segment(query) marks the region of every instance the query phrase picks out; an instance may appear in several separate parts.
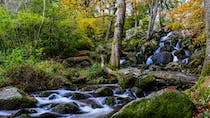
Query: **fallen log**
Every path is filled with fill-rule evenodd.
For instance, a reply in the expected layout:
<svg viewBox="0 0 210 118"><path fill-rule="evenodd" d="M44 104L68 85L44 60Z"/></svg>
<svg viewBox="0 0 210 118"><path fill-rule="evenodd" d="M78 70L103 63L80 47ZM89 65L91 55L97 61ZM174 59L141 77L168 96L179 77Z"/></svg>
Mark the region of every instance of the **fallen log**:
<svg viewBox="0 0 210 118"><path fill-rule="evenodd" d="M168 81L174 81L184 83L195 83L197 79L197 78L196 76L188 75L185 74L180 72L170 71L149 71L145 73L150 74L156 77L157 78L162 79Z"/></svg>

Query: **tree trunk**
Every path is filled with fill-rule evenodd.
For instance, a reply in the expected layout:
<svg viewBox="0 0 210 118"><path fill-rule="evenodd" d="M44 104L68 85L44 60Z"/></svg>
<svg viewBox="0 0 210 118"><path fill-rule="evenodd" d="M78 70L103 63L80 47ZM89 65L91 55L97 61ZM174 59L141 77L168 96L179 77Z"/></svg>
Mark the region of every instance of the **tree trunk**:
<svg viewBox="0 0 210 118"><path fill-rule="evenodd" d="M206 38L207 36L206 43L206 51L205 55L204 66L203 65L204 69L206 65L207 67L210 63L210 0L204 0L205 13L206 23Z"/></svg>
<svg viewBox="0 0 210 118"><path fill-rule="evenodd" d="M153 33L153 30L156 18L159 4L159 0L155 0L155 3L151 3L150 6L150 18L148 28L147 35L147 39L150 39Z"/></svg>
<svg viewBox="0 0 210 118"><path fill-rule="evenodd" d="M115 18L111 17L110 20L106 34L105 39L107 40L109 37L109 35L111 31L112 26L114 19ZM112 4L110 6L110 11L109 12L111 16L111 9L113 9L113 14L114 16L117 10L115 7L116 0L114 0Z"/></svg>
<svg viewBox="0 0 210 118"><path fill-rule="evenodd" d="M124 23L125 15L126 7L125 0L118 0L117 6L117 10L116 21L115 25L114 38L112 44L112 50L111 59L110 61L112 62L110 62L113 67L118 68L120 67L120 52L122 39L123 35L123 31Z"/></svg>

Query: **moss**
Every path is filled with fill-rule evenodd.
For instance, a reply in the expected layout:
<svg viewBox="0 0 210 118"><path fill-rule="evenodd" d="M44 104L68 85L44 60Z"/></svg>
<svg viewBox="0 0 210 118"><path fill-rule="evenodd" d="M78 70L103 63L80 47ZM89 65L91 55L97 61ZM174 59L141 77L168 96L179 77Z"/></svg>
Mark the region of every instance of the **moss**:
<svg viewBox="0 0 210 118"><path fill-rule="evenodd" d="M143 77L136 80L135 85L136 86L139 88L144 89L148 88L146 87L151 87L149 85L153 84L156 80L155 76L150 74L144 76Z"/></svg>
<svg viewBox="0 0 210 118"><path fill-rule="evenodd" d="M18 98L12 98L5 100L0 100L0 109L3 110L14 110L18 109L25 108L35 107L36 105L36 100L31 98L30 99L28 98L22 97L24 98L20 98L16 97Z"/></svg>
<svg viewBox="0 0 210 118"><path fill-rule="evenodd" d="M81 74L80 72L81 76L83 76L85 79L86 77L88 81L91 80L96 79L101 77L106 78L107 75L101 67L99 63L96 63L94 64L90 67L85 68L82 72L81 70Z"/></svg>
<svg viewBox="0 0 210 118"><path fill-rule="evenodd" d="M209 88L210 83L209 82L210 76L204 77L202 76L201 75L195 85L191 88L185 91L189 96L191 96L192 101L194 101L194 103L198 105L205 106L205 102L206 104L209 100L210 102L210 96L209 98L210 92L210 86Z"/></svg>
<svg viewBox="0 0 210 118"><path fill-rule="evenodd" d="M206 65L204 65L203 69L202 67L201 76L203 76L204 77L210 75L210 64Z"/></svg>
<svg viewBox="0 0 210 118"><path fill-rule="evenodd" d="M121 87L125 88L132 87L135 83L135 79L136 79L134 75L132 74L134 73L129 73L126 75L121 75L119 74L117 75L118 83Z"/></svg>
<svg viewBox="0 0 210 118"><path fill-rule="evenodd" d="M105 99L104 103L110 106L114 106L115 104L115 98L113 97L109 97Z"/></svg>
<svg viewBox="0 0 210 118"><path fill-rule="evenodd" d="M141 98L143 99L133 101L127 105L119 112L113 115L112 118L156 118L191 118L193 114L193 108L194 108L193 104L188 98L185 94L178 92L167 91L165 92L164 92L159 95L155 94L157 95L150 96L146 98Z"/></svg>
<svg viewBox="0 0 210 118"><path fill-rule="evenodd" d="M35 91L49 89L57 88L61 87L64 83L64 82L63 78L57 77L54 76L34 66L27 64L24 64L20 65L16 65L15 67L9 68L2 73L3 77L8 78L7 80L7 84L15 86L25 91Z"/></svg>

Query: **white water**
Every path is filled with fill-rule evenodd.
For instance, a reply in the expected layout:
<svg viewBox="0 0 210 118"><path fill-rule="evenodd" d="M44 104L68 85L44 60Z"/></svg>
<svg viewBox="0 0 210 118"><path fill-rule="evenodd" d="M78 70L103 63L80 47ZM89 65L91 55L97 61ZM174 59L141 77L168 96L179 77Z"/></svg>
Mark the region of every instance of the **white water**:
<svg viewBox="0 0 210 118"><path fill-rule="evenodd" d="M173 62L178 62L179 60L179 58L174 54L178 51L176 50L180 50L181 48L181 39L178 39L177 44L176 42L175 46L172 45L172 40L167 40L169 36L170 36L174 33L170 32L167 34L167 35L160 38L159 47L154 51L153 55L149 56L146 61L146 64L149 65L153 64L152 56L153 58L153 56L158 54L160 53L162 48L165 46L164 43L165 41L169 41L170 42L170 46L171 46L173 47L173 51L171 53L173 57ZM191 55L189 50L184 50L185 54L185 56L186 58L181 60L182 63L187 64L189 63L189 58L187 58Z"/></svg>
<svg viewBox="0 0 210 118"><path fill-rule="evenodd" d="M94 91L95 90L89 91L82 91L78 90L74 91L62 89L57 89L59 90L53 90L43 91L46 92L50 92L51 94L47 97L41 97L39 94L42 92L37 92L32 94L33 97L38 101L37 106L36 108L28 108L28 110L32 110L37 112L33 113L31 113L28 115L36 117L42 114L47 113L57 114L60 116L59 117L78 118L97 118L106 117L115 110L110 106L106 105L104 102L106 98L107 97L95 97L92 95ZM72 114L74 113L68 114L62 114L56 113L52 111L53 105L61 104L72 103L72 102L76 103L79 107L81 114ZM116 94L116 88L119 86L116 84L103 84L99 85L95 85L95 87L101 86L102 88L103 86L110 87L114 87L113 91L114 93L113 97L114 96L117 97L126 98L130 98L135 99L129 94L129 90L127 88L126 91L124 93L120 94ZM89 95L90 97L86 99L82 100L73 100L71 96L72 93L77 93ZM9 116L16 113L19 110L9 110L7 111L0 111L0 117L3 116ZM99 108L93 108L90 102L84 102L87 101L92 101L98 105L102 106ZM115 106L118 105L122 105L120 101L114 101L116 102ZM68 93L71 93L69 97L66 96L64 95ZM116 97L115 100L117 100Z"/></svg>

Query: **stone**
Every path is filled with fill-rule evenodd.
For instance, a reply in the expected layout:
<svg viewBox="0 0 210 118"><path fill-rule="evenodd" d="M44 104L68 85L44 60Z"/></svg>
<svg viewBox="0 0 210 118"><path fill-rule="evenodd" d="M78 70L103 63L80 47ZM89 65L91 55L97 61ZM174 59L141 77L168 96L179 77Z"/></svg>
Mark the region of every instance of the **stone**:
<svg viewBox="0 0 210 118"><path fill-rule="evenodd" d="M147 90L151 89L151 85L152 87L153 85L156 81L156 80L155 76L151 74L146 74L148 75L144 75L143 77L138 78L135 82L135 86L143 90Z"/></svg>
<svg viewBox="0 0 210 118"><path fill-rule="evenodd" d="M116 103L116 101L114 97L108 97L102 102L105 104L109 105L110 106L114 106Z"/></svg>
<svg viewBox="0 0 210 118"><path fill-rule="evenodd" d="M28 108L37 106L36 105L37 100L36 102L36 100L25 93L17 88L10 86L2 88L0 90L0 110L14 110L24 108Z"/></svg>
<svg viewBox="0 0 210 118"><path fill-rule="evenodd" d="M137 87L132 87L134 88L131 88L132 93L136 96L135 97L139 98L144 97L144 93L143 93L142 89L141 89Z"/></svg>
<svg viewBox="0 0 210 118"><path fill-rule="evenodd" d="M92 96L88 94L78 93L72 93L72 98L70 99L77 100L86 99L92 97Z"/></svg>
<svg viewBox="0 0 210 118"><path fill-rule="evenodd" d="M189 99L184 93L177 91L167 91L165 90L158 93L152 94L145 98L138 99L131 102L126 105L118 112L113 115L112 118L157 118L165 118L163 117L172 118L192 118L193 114L194 107L193 103Z"/></svg>
<svg viewBox="0 0 210 118"><path fill-rule="evenodd" d="M152 60L154 64L159 65L164 65L169 63L169 62L173 61L173 57L171 53L169 52L163 52L159 53L155 55L152 56Z"/></svg>
<svg viewBox="0 0 210 118"><path fill-rule="evenodd" d="M80 111L79 107L76 103L72 102L71 103L63 104L58 105L53 108L52 109L53 112L57 112L63 114L75 113L75 114L79 112Z"/></svg>
<svg viewBox="0 0 210 118"><path fill-rule="evenodd" d="M94 96L95 94L98 98L99 97L112 96L113 94L113 92L111 88L105 87L103 87L98 89L94 92Z"/></svg>

